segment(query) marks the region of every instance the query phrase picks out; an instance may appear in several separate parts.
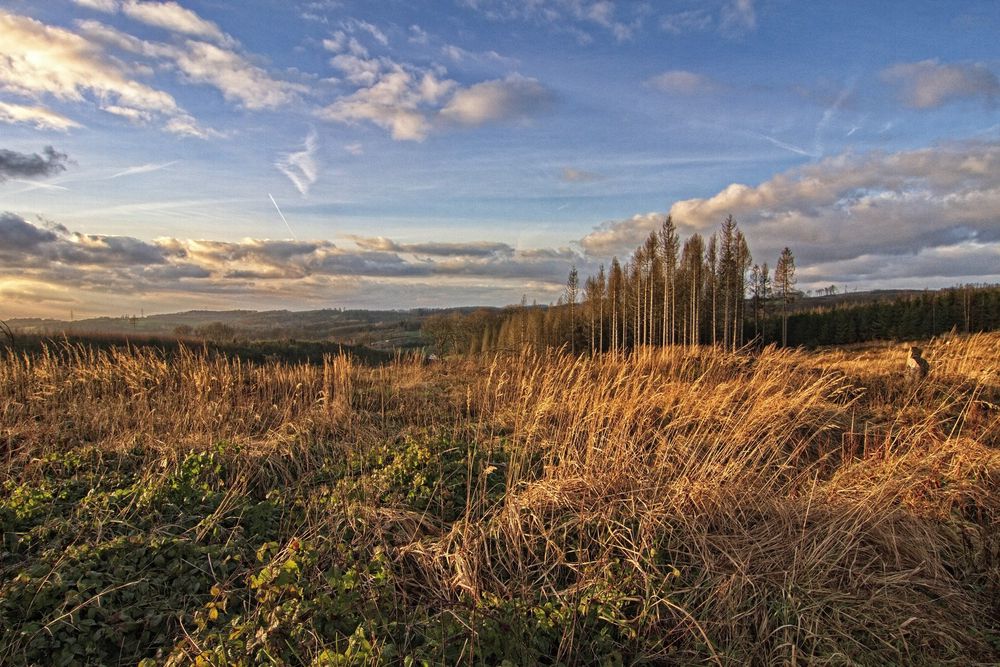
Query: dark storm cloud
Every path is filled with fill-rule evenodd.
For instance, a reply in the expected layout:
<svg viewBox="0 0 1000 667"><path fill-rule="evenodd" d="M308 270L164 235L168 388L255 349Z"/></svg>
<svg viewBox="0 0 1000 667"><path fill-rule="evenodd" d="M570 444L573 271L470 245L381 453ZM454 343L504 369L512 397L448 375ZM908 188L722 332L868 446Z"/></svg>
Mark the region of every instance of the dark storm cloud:
<svg viewBox="0 0 1000 667"><path fill-rule="evenodd" d="M16 214L8 212L0 212L0 254L7 256L32 250L43 244L55 241L59 237L53 232L46 229L41 229L29 223Z"/></svg>
<svg viewBox="0 0 1000 667"><path fill-rule="evenodd" d="M68 156L55 150L52 146L46 146L40 154L36 153L30 154L21 153L6 149L0 149L0 182L13 178L33 179L52 176L65 170L68 160Z"/></svg>

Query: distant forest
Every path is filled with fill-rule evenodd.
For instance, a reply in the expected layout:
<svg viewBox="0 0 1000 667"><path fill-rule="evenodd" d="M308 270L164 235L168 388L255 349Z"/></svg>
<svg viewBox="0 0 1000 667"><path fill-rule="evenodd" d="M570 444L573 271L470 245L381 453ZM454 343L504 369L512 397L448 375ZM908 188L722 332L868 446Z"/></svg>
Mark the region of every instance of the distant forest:
<svg viewBox="0 0 1000 667"><path fill-rule="evenodd" d="M952 331L968 333L1000 329L1000 285L966 285L938 291L898 297L890 301L877 301L812 309L793 313L788 316L788 344L808 346L846 344L876 340L894 340L927 338ZM765 323L766 331L775 331L777 317L770 317Z"/></svg>
<svg viewBox="0 0 1000 667"><path fill-rule="evenodd" d="M747 344L799 346L846 344L885 339L918 339L955 331L972 332L1000 329L1000 286L962 286L934 292L919 292L861 303L853 301L815 306L796 288L795 259L791 248L783 248L772 271L767 263L753 263L746 239L731 215L707 239L696 233L681 243L673 219L668 217L659 231L651 233L623 264L616 256L607 270L602 264L597 274L581 280L575 267L570 271L563 294L552 308L522 303L499 311L485 309L466 314L443 314L426 319L422 331L442 353L469 353L537 347L565 347L572 352L624 351L642 345L710 344L733 350Z"/></svg>

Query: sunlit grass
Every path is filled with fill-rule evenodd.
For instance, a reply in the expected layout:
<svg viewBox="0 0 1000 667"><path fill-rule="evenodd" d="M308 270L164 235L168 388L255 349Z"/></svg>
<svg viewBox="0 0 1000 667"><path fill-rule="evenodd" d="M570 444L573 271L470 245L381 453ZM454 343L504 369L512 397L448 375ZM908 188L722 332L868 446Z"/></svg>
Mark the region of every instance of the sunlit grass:
<svg viewBox="0 0 1000 667"><path fill-rule="evenodd" d="M643 349L628 356L578 357L528 353L423 365L415 358L371 368L334 356L321 365L253 364L187 352L169 357L148 349L92 351L84 347L55 347L40 355L8 355L0 364L0 471L4 541L0 567L1 662L165 662L333 664L421 663L695 663L968 664L1000 661L1000 334L984 334L924 344L932 375L920 382L907 379L903 344L808 352L775 349L731 354L709 349Z"/></svg>

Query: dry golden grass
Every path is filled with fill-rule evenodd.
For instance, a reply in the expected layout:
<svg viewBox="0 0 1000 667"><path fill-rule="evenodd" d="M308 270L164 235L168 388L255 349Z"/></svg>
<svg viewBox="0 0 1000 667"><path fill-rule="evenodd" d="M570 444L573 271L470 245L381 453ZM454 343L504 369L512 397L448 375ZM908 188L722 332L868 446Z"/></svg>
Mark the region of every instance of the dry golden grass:
<svg viewBox="0 0 1000 667"><path fill-rule="evenodd" d="M95 353L72 347L33 357L8 355L0 364L0 481L21 484L47 472L45 456L86 446L110 455L126 449L143 457L150 485L191 451L206 450L221 441L237 444L222 473L233 498L249 489L320 489L320 470L330 459L370 452L419 432L460 444L469 468L458 513L435 510L449 483L444 475L424 508L362 493L348 501L310 504L303 520L285 532L296 540L350 540L353 548L377 544L390 563L395 606L426 609L433 620L464 609L497 609L496 601L551 600L577 613L606 594L621 659L669 664L997 664L1000 660L1000 334L984 334L924 344L932 374L921 382L906 378L904 344L811 352L774 349L733 354L707 349L644 349L625 357L575 358L526 353L424 366L411 359L369 369L340 356L321 366L271 364L259 366L185 353L170 359L146 350ZM564 624L549 660L570 663L600 662L582 624ZM461 662L486 660L474 613L458 643ZM205 649L197 641L179 640L169 658L184 663ZM371 661L393 662L391 658L376 636ZM325 645L323 636L313 638L313 655ZM364 469L377 477L377 462Z"/></svg>

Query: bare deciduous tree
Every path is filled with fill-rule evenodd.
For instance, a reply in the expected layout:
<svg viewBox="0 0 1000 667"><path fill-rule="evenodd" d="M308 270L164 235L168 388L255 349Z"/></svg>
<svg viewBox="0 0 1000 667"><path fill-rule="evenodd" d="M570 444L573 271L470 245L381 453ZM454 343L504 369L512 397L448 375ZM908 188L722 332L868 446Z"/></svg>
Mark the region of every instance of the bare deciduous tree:
<svg viewBox="0 0 1000 667"><path fill-rule="evenodd" d="M791 300L795 282L795 261L791 249L786 246L781 253L776 267L774 280L776 293L780 297L781 303L782 337L782 345L787 347L787 305Z"/></svg>

